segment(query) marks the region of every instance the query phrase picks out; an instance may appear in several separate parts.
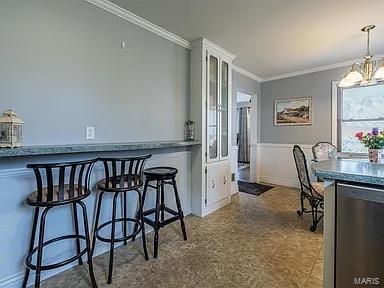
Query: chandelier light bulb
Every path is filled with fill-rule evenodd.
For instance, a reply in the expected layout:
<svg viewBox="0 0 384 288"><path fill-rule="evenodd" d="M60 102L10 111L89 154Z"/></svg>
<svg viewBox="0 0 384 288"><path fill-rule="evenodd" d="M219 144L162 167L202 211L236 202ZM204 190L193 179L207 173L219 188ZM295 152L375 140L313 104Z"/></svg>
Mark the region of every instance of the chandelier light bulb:
<svg viewBox="0 0 384 288"><path fill-rule="evenodd" d="M352 82L348 80L347 76L343 78L340 82L338 86L343 88L350 87L355 85L355 82Z"/></svg>
<svg viewBox="0 0 384 288"><path fill-rule="evenodd" d="M363 78L362 74L357 71L353 68L348 74L346 77L347 81L350 82L355 83L359 82L363 80Z"/></svg>

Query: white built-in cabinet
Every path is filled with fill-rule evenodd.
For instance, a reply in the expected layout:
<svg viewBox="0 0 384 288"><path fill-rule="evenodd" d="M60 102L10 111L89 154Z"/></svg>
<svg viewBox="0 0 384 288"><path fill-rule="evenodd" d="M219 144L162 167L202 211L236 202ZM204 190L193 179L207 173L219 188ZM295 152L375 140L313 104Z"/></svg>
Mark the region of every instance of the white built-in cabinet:
<svg viewBox="0 0 384 288"><path fill-rule="evenodd" d="M202 141L201 150L193 152L192 167L192 212L199 216L204 216L230 203L231 199L231 165L230 161L231 121L232 75L232 65L233 55L206 39L202 38L193 42L191 50L191 70L190 117L196 124L196 138Z"/></svg>

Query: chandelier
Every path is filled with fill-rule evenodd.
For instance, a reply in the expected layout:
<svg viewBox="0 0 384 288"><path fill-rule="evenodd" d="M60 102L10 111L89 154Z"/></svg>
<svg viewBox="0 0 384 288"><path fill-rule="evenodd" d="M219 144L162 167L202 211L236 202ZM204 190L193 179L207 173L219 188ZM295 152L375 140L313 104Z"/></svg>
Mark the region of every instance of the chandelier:
<svg viewBox="0 0 384 288"><path fill-rule="evenodd" d="M367 51L363 62L354 62L349 71L345 77L341 80L338 86L341 87L350 87L356 85L362 86L375 84L379 81L384 81L384 58L382 57L375 60L370 52L370 31L375 28L375 25L369 25L360 29L367 34Z"/></svg>

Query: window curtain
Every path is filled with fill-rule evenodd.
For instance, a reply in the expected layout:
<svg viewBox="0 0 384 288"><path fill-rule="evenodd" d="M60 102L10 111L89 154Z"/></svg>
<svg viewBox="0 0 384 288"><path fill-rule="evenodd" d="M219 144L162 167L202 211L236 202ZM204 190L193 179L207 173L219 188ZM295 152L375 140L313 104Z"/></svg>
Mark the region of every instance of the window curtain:
<svg viewBox="0 0 384 288"><path fill-rule="evenodd" d="M242 107L244 108L239 108L237 109L238 119L238 162L247 163L251 162L250 161L250 151L249 147L250 141L250 107Z"/></svg>

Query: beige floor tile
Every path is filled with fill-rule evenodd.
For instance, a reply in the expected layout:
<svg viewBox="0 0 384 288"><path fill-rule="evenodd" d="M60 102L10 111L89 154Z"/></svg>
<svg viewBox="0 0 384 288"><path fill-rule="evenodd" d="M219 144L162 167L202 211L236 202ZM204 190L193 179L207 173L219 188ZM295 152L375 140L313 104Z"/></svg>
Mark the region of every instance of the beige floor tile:
<svg viewBox="0 0 384 288"><path fill-rule="evenodd" d="M141 237L125 246L115 249L113 282L110 286L106 284L109 256L108 252L94 259L95 273L99 287L123 288L140 287L194 288L219 287L250 287L254 288L261 287L275 288L303 287L314 288L322 286L323 257L322 252L322 223L314 234L308 230L312 220L310 215L297 216L296 211L299 206L299 194L297 189L277 186L259 197L241 193L233 196L232 204L203 218L190 215L185 218L188 237L188 241L183 241L179 223L175 222L160 231L159 259L153 260L153 231L147 235L147 246L151 261L145 261L143 257ZM42 287L89 287L87 264L73 268L44 281Z"/></svg>

